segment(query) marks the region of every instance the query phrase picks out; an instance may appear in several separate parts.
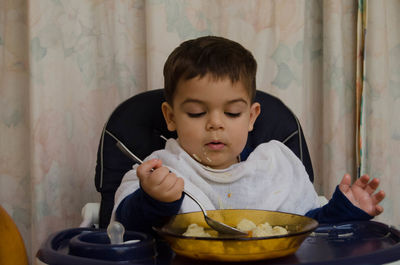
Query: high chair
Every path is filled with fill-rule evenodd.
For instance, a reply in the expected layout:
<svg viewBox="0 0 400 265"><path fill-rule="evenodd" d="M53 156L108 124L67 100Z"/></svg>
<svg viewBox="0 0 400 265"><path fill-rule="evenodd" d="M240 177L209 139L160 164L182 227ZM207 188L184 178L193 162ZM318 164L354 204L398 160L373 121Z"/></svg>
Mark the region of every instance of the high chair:
<svg viewBox="0 0 400 265"><path fill-rule="evenodd" d="M161 110L161 104L165 101L162 88L141 93L130 98L121 103L112 113L105 125L102 133L98 150L95 180L97 191L101 193L101 198L99 218L99 228L105 228L109 224L114 202L114 195L125 173L132 168L132 161L115 145L119 140L138 157L143 160L154 151L164 148L166 139L177 136L175 132L168 131ZM289 108L279 99L265 92L257 91L255 101L261 104L261 112L254 125L254 129L250 132L246 146L241 155L241 160L245 160L251 151L260 144L272 140L280 141L290 148L299 158L303 163L312 182L314 177L310 156L304 136L299 121ZM83 214L91 216L97 211L96 205L94 208L86 209ZM82 224L88 224L85 220Z"/></svg>
<svg viewBox="0 0 400 265"><path fill-rule="evenodd" d="M17 227L12 218L8 214L0 204L0 265L28 265L28 261L26 249L23 240Z"/></svg>

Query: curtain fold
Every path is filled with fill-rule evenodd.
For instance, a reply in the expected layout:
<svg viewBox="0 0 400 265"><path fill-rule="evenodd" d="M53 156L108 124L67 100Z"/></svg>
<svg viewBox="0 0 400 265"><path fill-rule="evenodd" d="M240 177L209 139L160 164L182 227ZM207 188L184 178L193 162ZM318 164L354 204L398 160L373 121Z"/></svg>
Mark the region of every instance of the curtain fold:
<svg viewBox="0 0 400 265"><path fill-rule="evenodd" d="M399 1L369 1L368 17L359 7L368 1L307 0L161 0L88 1L72 0L0 0L0 203L17 223L28 249L32 262L41 243L53 232L80 225L80 210L86 202L100 201L94 185L94 171L98 144L103 125L114 108L125 99L142 91L163 87L162 67L167 56L182 41L204 35L219 35L240 42L253 53L258 63L257 87L282 99L298 116L303 128L314 166L316 190L329 198L345 172L357 177L357 170L380 178L388 197L384 202L385 213L378 219L394 225L400 225L397 189L400 183L398 160L398 151L400 147L400 122L396 115L400 110L400 63ZM357 37L363 33L368 24L368 33L363 40Z"/></svg>
<svg viewBox="0 0 400 265"><path fill-rule="evenodd" d="M29 116L30 104L29 99L30 95L29 84L30 80L29 69L29 43L27 17L28 9L26 1L0 1L0 204L13 219L16 223L24 239L26 246L30 246L31 221L32 205L31 201L30 146L30 121Z"/></svg>
<svg viewBox="0 0 400 265"><path fill-rule="evenodd" d="M322 110L321 112L320 135L322 145L315 154L314 160L322 167L319 175L322 182L323 192L329 199L332 192L345 173L349 173L354 177L356 173L355 168L355 146L354 142L355 134L355 84L356 64L355 60L356 56L356 31L357 3L354 1L322 1L323 5L323 11L322 65L323 69L322 74L323 78L319 90L317 85L312 92L316 94L321 93L321 104L318 109ZM309 117L314 118L314 114Z"/></svg>

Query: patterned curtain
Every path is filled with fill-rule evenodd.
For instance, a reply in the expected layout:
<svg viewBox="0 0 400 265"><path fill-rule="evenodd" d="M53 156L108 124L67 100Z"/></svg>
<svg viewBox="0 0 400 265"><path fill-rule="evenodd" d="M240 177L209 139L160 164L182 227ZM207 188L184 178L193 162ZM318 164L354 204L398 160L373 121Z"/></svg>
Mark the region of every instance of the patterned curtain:
<svg viewBox="0 0 400 265"><path fill-rule="evenodd" d="M396 0L381 1L375 0L366 0L368 8L363 10L367 13L367 20L366 24L367 30L365 37L364 82L362 100L362 109L361 129L362 145L361 174L367 173L374 177L381 178L381 188L386 192L387 197L383 202L384 212L376 219L399 226L400 222L399 190L400 184L400 163L398 163L400 146L400 121L398 113L400 113L400 33L398 25L400 25L400 1Z"/></svg>
<svg viewBox="0 0 400 265"><path fill-rule="evenodd" d="M182 41L204 35L219 35L238 41L253 52L259 66L257 80L258 88L281 98L298 116L303 128L314 166L316 191L329 198L344 173L349 172L354 177L363 172L380 178L388 197L384 202L385 212L379 220L395 225L400 225L398 188L400 184L398 154L400 147L400 124L396 113L400 113L400 32L400 9L398 0L368 1L368 19L366 15L366 1L330 0L156 0L93 1L71 0L0 0L0 202L18 225L32 261L41 243L53 232L80 225L80 210L86 202L100 201L94 186L94 172L97 148L102 127L113 109L122 101L140 92L163 87L162 68L168 54Z"/></svg>

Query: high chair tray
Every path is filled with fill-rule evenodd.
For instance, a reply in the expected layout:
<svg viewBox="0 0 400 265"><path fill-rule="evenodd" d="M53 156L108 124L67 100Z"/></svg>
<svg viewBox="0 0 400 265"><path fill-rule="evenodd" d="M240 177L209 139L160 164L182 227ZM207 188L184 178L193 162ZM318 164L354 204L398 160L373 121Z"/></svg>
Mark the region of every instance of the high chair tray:
<svg viewBox="0 0 400 265"><path fill-rule="evenodd" d="M119 264L164 265L193 265L200 264L204 265L219 264L230 264L241 265L245 264L258 265L277 264L338 265L371 264L384 264L400 260L400 231L393 227L388 226L382 223L370 221L364 222L351 222L332 225L319 225L317 229L308 237L307 237L295 254L281 258L250 262L234 262L228 263L189 259L174 254L168 246L165 241L158 239L155 246L157 253L153 256L149 250L149 258L139 257L145 253L141 249L138 256L134 256L135 260L124 260L122 259L106 260L97 255L93 258L75 256L71 251L69 246L72 239L77 237L84 233L100 232L99 230L83 228L68 229L51 235L47 241L43 243L37 254L37 258L42 262L38 264L61 265L73 264L76 265L98 265L102 264L107 265ZM143 238L151 237L143 234ZM106 255L108 259L110 255Z"/></svg>

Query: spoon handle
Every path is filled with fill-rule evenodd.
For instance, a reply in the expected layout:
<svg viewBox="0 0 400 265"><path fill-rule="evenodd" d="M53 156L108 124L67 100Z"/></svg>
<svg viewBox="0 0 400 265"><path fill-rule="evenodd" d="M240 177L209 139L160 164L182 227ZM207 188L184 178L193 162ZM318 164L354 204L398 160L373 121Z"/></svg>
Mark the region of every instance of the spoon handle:
<svg viewBox="0 0 400 265"><path fill-rule="evenodd" d="M195 197L196 196L194 196L188 192L184 190L183 193L192 199L200 208L204 215L204 216L208 216L207 215L205 208L202 205Z"/></svg>
<svg viewBox="0 0 400 265"><path fill-rule="evenodd" d="M119 141L118 140L116 144L119 149L130 158L135 162L141 164L143 163L143 161L131 152L122 142Z"/></svg>

